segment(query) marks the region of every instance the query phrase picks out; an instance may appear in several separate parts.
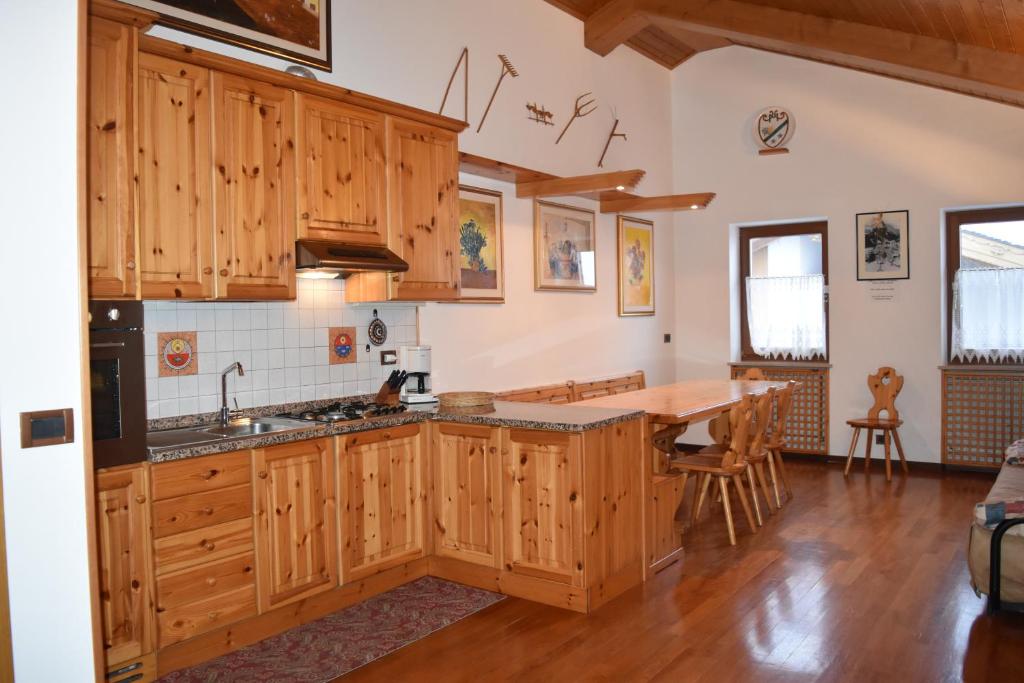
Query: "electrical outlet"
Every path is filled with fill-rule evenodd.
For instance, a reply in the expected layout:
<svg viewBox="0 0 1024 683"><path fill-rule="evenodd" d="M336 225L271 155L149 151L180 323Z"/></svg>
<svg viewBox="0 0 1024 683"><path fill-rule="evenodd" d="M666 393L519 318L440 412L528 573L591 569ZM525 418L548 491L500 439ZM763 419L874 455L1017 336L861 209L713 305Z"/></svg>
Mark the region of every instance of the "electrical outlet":
<svg viewBox="0 0 1024 683"><path fill-rule="evenodd" d="M671 334L666 332L663 336L663 342L666 343L670 343L671 341Z"/></svg>
<svg viewBox="0 0 1024 683"><path fill-rule="evenodd" d="M882 434L875 434L875 445L884 445L884 433L880 433Z"/></svg>

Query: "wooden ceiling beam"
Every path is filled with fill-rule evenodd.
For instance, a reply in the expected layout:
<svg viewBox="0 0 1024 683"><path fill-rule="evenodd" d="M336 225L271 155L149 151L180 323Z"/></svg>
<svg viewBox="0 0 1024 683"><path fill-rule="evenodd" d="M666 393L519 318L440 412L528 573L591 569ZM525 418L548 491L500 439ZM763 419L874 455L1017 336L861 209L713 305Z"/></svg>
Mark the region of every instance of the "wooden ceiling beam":
<svg viewBox="0 0 1024 683"><path fill-rule="evenodd" d="M610 0L584 20L584 42L586 47L602 56L606 56L617 47L634 37L650 25L650 20L640 9L641 0Z"/></svg>
<svg viewBox="0 0 1024 683"><path fill-rule="evenodd" d="M635 11L666 31L679 30L709 34L739 44L862 70L968 94L1024 106L1024 56L863 24L826 18L733 0L635 0Z"/></svg>
<svg viewBox="0 0 1024 683"><path fill-rule="evenodd" d="M609 172L596 174L517 182L516 188L517 198L564 196L635 187L645 175L645 171L638 169L633 170Z"/></svg>
<svg viewBox="0 0 1024 683"><path fill-rule="evenodd" d="M600 202L600 213L639 212L647 213L652 212L690 210L706 208L717 195L712 192L698 193L645 197L636 196L607 199L602 198Z"/></svg>

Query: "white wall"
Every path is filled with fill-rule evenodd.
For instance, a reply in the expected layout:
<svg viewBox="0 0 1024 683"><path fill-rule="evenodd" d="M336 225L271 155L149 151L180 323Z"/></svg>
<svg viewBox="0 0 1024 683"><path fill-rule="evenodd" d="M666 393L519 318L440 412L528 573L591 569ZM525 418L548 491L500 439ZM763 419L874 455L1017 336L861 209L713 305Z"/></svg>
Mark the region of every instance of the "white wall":
<svg viewBox="0 0 1024 683"><path fill-rule="evenodd" d="M677 377L724 377L730 356L730 224L823 217L829 220L831 407L831 453L845 454L850 435L844 419L862 415L871 404L864 377L882 365L894 365L906 378L898 405L907 423L901 432L909 459L938 462L940 445L940 374L936 367L943 363L940 251L943 231L940 214L944 208L1024 201L1024 110L835 67L738 47L700 54L672 73L675 191L713 190L719 194L709 210L676 217ZM892 209L910 211L910 279L899 283L897 303L871 303L866 284L856 281L854 221L855 213ZM796 115L796 131L788 155L758 156L752 132L754 114L769 104L787 107Z"/></svg>
<svg viewBox="0 0 1024 683"><path fill-rule="evenodd" d="M541 0L513 3L496 0L451 0L444 2L336 2L333 11L334 70L319 79L433 111L439 107L444 88L463 46L470 47L470 128L459 137L461 150L560 175L593 173L616 112L629 139L614 141L604 164L607 170L641 168L649 173L637 190L645 195L671 191L670 72L625 48L604 59L584 48L581 22ZM433 345L438 388L509 388L644 368L653 384L672 380L672 345L662 343L662 334L673 330L672 243L671 214L656 214L656 317L620 319L617 315L615 269L615 217L610 215L598 218L598 290L595 294L534 292L532 269L532 201L515 199L513 186L464 175L465 183L501 189L505 196L506 305L429 305L419 310L422 341ZM289 63L157 26L153 34L279 69ZM576 96L591 90L600 107L592 114L575 122L559 146L553 143L570 115ZM521 75L505 78L481 134L474 131L501 70L496 54L505 53ZM555 113L555 125L548 128L527 120L526 102L535 102ZM458 119L462 116L461 71L445 111ZM596 209L596 203L583 200L578 204Z"/></svg>
<svg viewBox="0 0 1024 683"><path fill-rule="evenodd" d="M5 321L0 350L0 444L3 454L3 487L15 672L18 681L93 681L85 512L80 352L81 347L78 263L76 175L77 1L61 0L47 3L4 2L0 11L0 61L9 66L0 73L0 90L11 95L0 111L0 130L5 131L4 153L0 167L0 199L4 249L0 251L0 319ZM25 450L20 447L19 412L68 407L75 409L75 443Z"/></svg>

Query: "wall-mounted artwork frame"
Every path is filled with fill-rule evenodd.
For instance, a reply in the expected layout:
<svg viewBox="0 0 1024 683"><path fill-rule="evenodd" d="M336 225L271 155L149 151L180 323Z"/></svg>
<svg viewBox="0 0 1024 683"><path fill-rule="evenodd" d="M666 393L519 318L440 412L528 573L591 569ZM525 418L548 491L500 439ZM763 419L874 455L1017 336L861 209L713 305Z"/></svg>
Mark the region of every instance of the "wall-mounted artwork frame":
<svg viewBox="0 0 1024 683"><path fill-rule="evenodd" d="M855 228L856 240L857 276L858 281L909 279L910 275L909 244L909 210L897 210L895 211L879 211L856 214Z"/></svg>
<svg viewBox="0 0 1024 683"><path fill-rule="evenodd" d="M504 303L503 214L502 192L465 185L459 185L459 228L460 302Z"/></svg>
<svg viewBox="0 0 1024 683"><path fill-rule="evenodd" d="M618 316L653 316L655 312L654 267L654 223L651 221L620 215L617 220Z"/></svg>
<svg viewBox="0 0 1024 683"><path fill-rule="evenodd" d="M592 292L596 291L596 216L594 211L535 199L534 210L534 269L536 290L550 290Z"/></svg>
<svg viewBox="0 0 1024 683"><path fill-rule="evenodd" d="M220 0L213 2L202 0L126 0L131 4L159 13L158 23L173 28L327 71L332 71L331 40L331 0L293 0L286 2L271 0Z"/></svg>

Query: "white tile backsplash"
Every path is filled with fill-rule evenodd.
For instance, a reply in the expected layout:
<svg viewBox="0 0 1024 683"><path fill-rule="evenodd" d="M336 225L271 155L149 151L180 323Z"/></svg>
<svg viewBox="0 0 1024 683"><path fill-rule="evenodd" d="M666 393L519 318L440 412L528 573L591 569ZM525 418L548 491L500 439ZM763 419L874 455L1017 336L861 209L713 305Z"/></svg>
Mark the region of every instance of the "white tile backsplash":
<svg viewBox="0 0 1024 683"><path fill-rule="evenodd" d="M235 361L241 362L247 373L243 378L233 374L228 378L228 405L243 408L374 392L393 367L384 368L379 364L380 351L416 343L416 306L407 304L367 304L356 306L344 304L343 280L298 280L296 302L144 302L147 415L151 418L215 411L220 407L220 371ZM197 331L198 375L158 378L157 336L158 332ZM357 363L329 366L327 328L341 325L357 327ZM375 310L388 327L388 339L382 347L373 347L366 353L367 327Z"/></svg>

